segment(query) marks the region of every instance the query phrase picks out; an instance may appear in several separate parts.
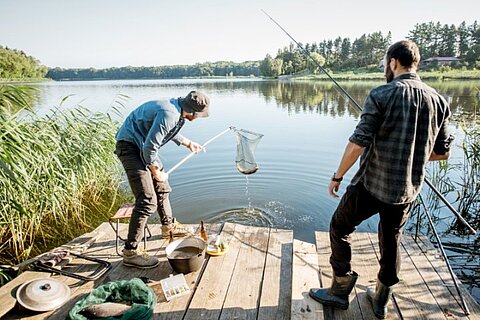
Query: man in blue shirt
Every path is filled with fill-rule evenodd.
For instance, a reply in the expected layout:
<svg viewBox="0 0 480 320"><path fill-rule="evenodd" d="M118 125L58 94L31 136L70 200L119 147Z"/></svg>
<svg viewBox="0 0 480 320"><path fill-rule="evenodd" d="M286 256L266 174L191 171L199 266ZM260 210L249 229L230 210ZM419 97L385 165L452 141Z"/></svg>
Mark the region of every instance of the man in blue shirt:
<svg viewBox="0 0 480 320"><path fill-rule="evenodd" d="M203 149L201 145L182 136L179 132L186 119L190 121L200 117L208 117L209 99L203 93L192 91L186 96L163 101L150 101L141 105L130 113L115 136L117 141L115 153L119 158L125 170L131 188L135 198L135 203L130 222L127 240L123 252L123 263L128 266L143 268L152 268L158 265L158 259L138 250L137 247L143 236L143 231L149 217L157 208L162 224L162 237L167 238L171 232L174 236L181 236L187 234L188 230L173 219L169 198L170 188L168 181L168 176L158 155L159 149L170 140L189 149L193 152L198 152Z"/></svg>

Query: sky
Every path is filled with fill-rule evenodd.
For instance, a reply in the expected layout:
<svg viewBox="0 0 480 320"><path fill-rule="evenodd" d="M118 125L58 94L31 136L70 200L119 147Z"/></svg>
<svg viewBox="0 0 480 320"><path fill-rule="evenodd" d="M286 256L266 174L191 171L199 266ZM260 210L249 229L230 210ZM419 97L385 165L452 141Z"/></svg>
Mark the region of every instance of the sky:
<svg viewBox="0 0 480 320"><path fill-rule="evenodd" d="M100 68L126 66L149 66L190 64L220 61L230 61L239 62L263 59L267 53L275 57L278 49L290 44L290 39L262 13L262 8L282 25L297 41L304 43L320 42L338 37L354 39L362 35L380 31L385 35L391 30L393 41L404 39L416 24L432 21L458 25L463 21L470 25L476 20L480 20L480 1L476 0L402 0L398 1L374 0L347 1L343 0L236 0L179 0L173 1L149 0L0 0L0 45L21 50L35 57L48 67L79 68Z"/></svg>

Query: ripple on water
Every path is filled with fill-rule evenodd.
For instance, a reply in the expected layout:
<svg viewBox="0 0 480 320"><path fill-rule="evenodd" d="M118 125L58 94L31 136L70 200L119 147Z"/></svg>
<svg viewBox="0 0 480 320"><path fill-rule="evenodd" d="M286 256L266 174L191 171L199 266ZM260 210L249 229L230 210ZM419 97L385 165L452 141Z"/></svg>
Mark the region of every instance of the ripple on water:
<svg viewBox="0 0 480 320"><path fill-rule="evenodd" d="M256 208L250 207L252 208L235 208L224 211L214 215L207 220L207 222L212 223L218 223L229 222L262 227L272 227L274 224L274 217L269 213L263 210Z"/></svg>

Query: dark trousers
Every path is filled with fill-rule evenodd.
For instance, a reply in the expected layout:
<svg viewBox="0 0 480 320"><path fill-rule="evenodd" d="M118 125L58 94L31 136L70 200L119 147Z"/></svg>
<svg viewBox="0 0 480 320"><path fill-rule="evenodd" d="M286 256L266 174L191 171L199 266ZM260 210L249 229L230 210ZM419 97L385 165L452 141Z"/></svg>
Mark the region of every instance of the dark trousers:
<svg viewBox="0 0 480 320"><path fill-rule="evenodd" d="M115 153L121 161L127 176L132 191L135 198L135 203L130 222L127 240L125 247L127 249L135 249L143 236L144 228L150 215L157 209L161 220L162 224L167 224L173 222L172 211L169 199L169 194L171 190L168 182L162 183L153 178L151 172L147 169L140 156L140 149L133 143L125 141L117 141Z"/></svg>
<svg viewBox="0 0 480 320"><path fill-rule="evenodd" d="M403 228L407 220L412 203L394 205L381 202L370 194L361 183L354 185L349 185L338 206L332 218L330 225L330 231L331 253L330 263L336 276L345 276L351 269L351 254L350 234L354 232L357 226L363 221L375 214L379 213L380 217L380 221L378 227L378 235L381 258L380 259L380 269L378 274L378 278L385 286L391 286L399 282L398 273L400 269L401 261L400 249L399 249Z"/></svg>

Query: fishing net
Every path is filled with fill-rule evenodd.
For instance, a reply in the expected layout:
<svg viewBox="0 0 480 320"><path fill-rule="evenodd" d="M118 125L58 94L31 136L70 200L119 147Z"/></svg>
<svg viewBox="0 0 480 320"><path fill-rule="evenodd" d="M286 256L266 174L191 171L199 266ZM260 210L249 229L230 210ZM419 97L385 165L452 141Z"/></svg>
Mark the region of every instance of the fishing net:
<svg viewBox="0 0 480 320"><path fill-rule="evenodd" d="M235 134L237 141L236 168L239 172L246 175L255 173L259 168L258 164L256 162L255 158L255 154L256 148L261 139L264 135L241 129L234 129Z"/></svg>
<svg viewBox="0 0 480 320"><path fill-rule="evenodd" d="M91 291L88 295L78 301L70 311L68 319L73 320L86 320L92 318L83 314L85 309L93 306L111 302L128 302L131 306L121 317L105 316L100 317L106 320L144 320L151 319L153 315L153 311L157 302L157 298L153 290L146 285L143 281L137 278L129 280L112 281L104 284Z"/></svg>

